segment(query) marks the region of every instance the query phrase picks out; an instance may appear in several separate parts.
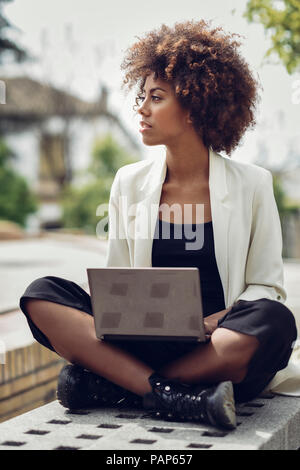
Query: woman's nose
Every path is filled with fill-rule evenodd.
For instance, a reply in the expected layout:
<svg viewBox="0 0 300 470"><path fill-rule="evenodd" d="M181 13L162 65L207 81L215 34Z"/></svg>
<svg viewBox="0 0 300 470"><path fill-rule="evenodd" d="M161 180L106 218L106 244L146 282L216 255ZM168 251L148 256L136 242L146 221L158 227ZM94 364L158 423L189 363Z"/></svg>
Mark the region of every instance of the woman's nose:
<svg viewBox="0 0 300 470"><path fill-rule="evenodd" d="M149 111L150 112L148 108L145 106L145 102L143 102L138 109L138 113L142 115L149 115Z"/></svg>

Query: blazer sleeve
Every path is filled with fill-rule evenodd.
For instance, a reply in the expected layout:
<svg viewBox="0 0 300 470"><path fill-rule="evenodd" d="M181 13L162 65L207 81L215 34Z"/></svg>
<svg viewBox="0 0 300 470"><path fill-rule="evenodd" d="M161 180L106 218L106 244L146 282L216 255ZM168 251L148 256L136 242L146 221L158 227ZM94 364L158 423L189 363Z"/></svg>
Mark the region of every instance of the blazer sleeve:
<svg viewBox="0 0 300 470"><path fill-rule="evenodd" d="M106 267L131 267L129 252L129 249L124 228L121 205L120 180L120 174L118 169L111 187L108 211L108 222L109 226L108 239L108 245L105 263Z"/></svg>
<svg viewBox="0 0 300 470"><path fill-rule="evenodd" d="M256 188L253 200L253 205L252 222L249 248L246 266L245 278L246 288L236 301L243 300L256 300L260 298L266 298L284 303L286 300L286 292L283 285L284 279L283 271L282 248L282 238L281 225L273 189L273 179L270 171L264 170Z"/></svg>

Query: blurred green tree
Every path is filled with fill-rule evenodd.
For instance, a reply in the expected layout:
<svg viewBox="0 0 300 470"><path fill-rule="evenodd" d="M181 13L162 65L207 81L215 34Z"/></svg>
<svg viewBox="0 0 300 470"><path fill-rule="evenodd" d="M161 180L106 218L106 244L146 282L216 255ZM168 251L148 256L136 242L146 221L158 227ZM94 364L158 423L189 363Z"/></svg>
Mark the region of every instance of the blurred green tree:
<svg viewBox="0 0 300 470"><path fill-rule="evenodd" d="M4 56L5 58L9 52L12 57L13 61L20 62L26 61L29 57L28 52L18 45L12 39L8 38L6 33L8 29L16 29L5 17L3 14L3 8L4 4L11 2L13 0L0 0L0 64L3 63Z"/></svg>
<svg viewBox="0 0 300 470"><path fill-rule="evenodd" d="M26 223L26 219L29 214L36 212L38 205L36 197L30 189L25 179L14 170L11 166L11 161L14 157L14 155L3 139L0 139L0 219L12 221L17 223L24 227Z"/></svg>
<svg viewBox="0 0 300 470"><path fill-rule="evenodd" d="M282 231L283 241L282 257L291 257L291 248L293 252L293 247L290 243L290 237L291 233L289 228L290 224L293 220L295 215L300 216L300 207L298 203L291 203L287 197L282 185L280 174L273 174L273 186L275 199L277 204Z"/></svg>
<svg viewBox="0 0 300 470"><path fill-rule="evenodd" d="M295 203L290 203L283 188L281 180L280 174L273 174L273 183L274 195L276 202L282 227L284 227L285 221L290 215L299 213L300 208L299 204Z"/></svg>
<svg viewBox="0 0 300 470"><path fill-rule="evenodd" d="M89 182L80 187L74 184L68 185L63 192L61 200L63 211L62 221L65 228L82 229L85 233L94 234L98 223L102 218L107 216L107 212L100 217L96 215L96 209L101 204L108 204L111 186L115 175L118 169L122 166L136 162L115 140L110 133L96 140L92 152L92 161L89 167L82 175L88 177Z"/></svg>
<svg viewBox="0 0 300 470"><path fill-rule="evenodd" d="M279 176L275 175L273 175L273 185L274 195L279 213L280 217L281 218L284 213L285 213L287 209L286 196L284 190L283 190L281 181Z"/></svg>
<svg viewBox="0 0 300 470"><path fill-rule="evenodd" d="M272 46L266 52L265 57L269 57L273 53L277 54L290 75L295 71L300 68L300 0L248 0L244 16L247 18L249 22L261 23L264 27L267 33L271 33Z"/></svg>

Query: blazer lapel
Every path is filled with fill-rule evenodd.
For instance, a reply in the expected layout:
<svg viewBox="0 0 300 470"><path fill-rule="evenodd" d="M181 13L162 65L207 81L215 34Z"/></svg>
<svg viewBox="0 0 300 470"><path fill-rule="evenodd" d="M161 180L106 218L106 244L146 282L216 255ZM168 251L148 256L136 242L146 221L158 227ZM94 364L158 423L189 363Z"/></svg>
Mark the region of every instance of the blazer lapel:
<svg viewBox="0 0 300 470"><path fill-rule="evenodd" d="M166 175L167 168L165 154L162 158L157 160L149 173L140 188L139 187L143 199L137 204L136 211L135 239L134 244L134 266L139 267L152 267L152 248L155 229L158 214L159 204L161 196L162 188Z"/></svg>
<svg viewBox="0 0 300 470"><path fill-rule="evenodd" d="M144 198L136 205L136 216L134 250L134 267L152 267L152 248L155 231L162 188L166 175L167 168L166 161L166 154L161 158L157 159L149 173L139 189ZM209 152L209 180L210 198L214 238L215 256L224 292L226 308L228 307L229 266L228 255L228 236L230 209L229 203L227 199L228 191L226 177L226 173L225 158L214 152L210 147Z"/></svg>
<svg viewBox="0 0 300 470"><path fill-rule="evenodd" d="M226 162L224 157L210 150L210 163L209 178L210 198L214 239L214 244L216 261L220 276L223 288L225 304L226 308L228 308L229 292L229 239L228 235L230 216L230 206L228 198L228 191L226 173Z"/></svg>

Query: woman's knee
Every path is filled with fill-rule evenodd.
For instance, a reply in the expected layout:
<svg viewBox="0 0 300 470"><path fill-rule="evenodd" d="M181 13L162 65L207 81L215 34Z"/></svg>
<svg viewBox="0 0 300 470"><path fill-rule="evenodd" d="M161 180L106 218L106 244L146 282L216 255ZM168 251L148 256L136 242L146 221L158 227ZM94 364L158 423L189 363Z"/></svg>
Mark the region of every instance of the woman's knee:
<svg viewBox="0 0 300 470"><path fill-rule="evenodd" d="M24 293L21 298L24 297L33 295L36 296L41 292L44 296L47 291L48 291L50 284L53 284L53 281L58 278L56 278L52 276L45 276L36 279L31 282L27 287Z"/></svg>
<svg viewBox="0 0 300 470"><path fill-rule="evenodd" d="M284 330L291 338L291 340L295 340L297 337L297 331L295 318L291 310L285 305L275 300L267 299L260 299L260 306L263 312L267 317L271 315L277 321L272 322L277 331L280 336Z"/></svg>
<svg viewBox="0 0 300 470"><path fill-rule="evenodd" d="M37 298L26 298L28 299L24 299L23 305L27 315L31 318L31 320L35 322L39 315L44 313L43 305L45 301L42 300Z"/></svg>
<svg viewBox="0 0 300 470"><path fill-rule="evenodd" d="M242 333L222 327L217 329L216 329L211 338L212 345L213 345L223 367L230 375L230 379L235 383L241 382L245 377L250 362L259 347L259 340L254 336Z"/></svg>
<svg viewBox="0 0 300 470"><path fill-rule="evenodd" d="M32 299L34 300L39 297L37 296L42 293L44 296L46 291L47 293L49 283L50 281L50 276L46 276L44 277L38 278L33 281L28 285L23 294L20 298L20 305L21 309L22 309L28 305L28 301Z"/></svg>
<svg viewBox="0 0 300 470"><path fill-rule="evenodd" d="M45 276L36 279L29 284L21 297L19 302L20 308L26 316L32 317L32 312L35 316L36 312L38 314L44 310L40 308L42 300L45 296L45 295L49 296L49 292L53 289L53 282L55 282L57 278L53 276Z"/></svg>

